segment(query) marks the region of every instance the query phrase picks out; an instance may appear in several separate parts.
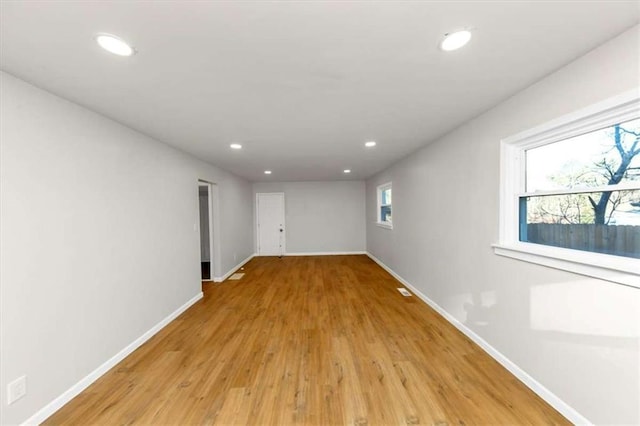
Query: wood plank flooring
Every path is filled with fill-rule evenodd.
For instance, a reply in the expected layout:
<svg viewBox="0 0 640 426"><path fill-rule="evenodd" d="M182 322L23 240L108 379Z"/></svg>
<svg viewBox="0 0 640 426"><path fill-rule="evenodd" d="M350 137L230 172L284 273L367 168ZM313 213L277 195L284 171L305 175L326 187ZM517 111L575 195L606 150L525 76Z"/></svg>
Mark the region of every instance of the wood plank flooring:
<svg viewBox="0 0 640 426"><path fill-rule="evenodd" d="M366 256L327 256L315 257L255 258L245 266L246 275L240 280L204 285L204 298L47 420L45 424L138 424L161 425L214 424L288 425L393 424L467 425L476 424L569 424L566 420L417 297L402 297L396 289L400 284Z"/></svg>

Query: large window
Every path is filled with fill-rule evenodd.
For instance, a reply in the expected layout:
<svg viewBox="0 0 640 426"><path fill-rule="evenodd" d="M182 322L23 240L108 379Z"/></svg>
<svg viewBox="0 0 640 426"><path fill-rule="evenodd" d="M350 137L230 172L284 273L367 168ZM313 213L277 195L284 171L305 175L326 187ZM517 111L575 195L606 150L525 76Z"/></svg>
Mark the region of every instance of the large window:
<svg viewBox="0 0 640 426"><path fill-rule="evenodd" d="M385 227L392 228L392 187L391 183L386 183L386 184L378 186L377 191L377 208L376 212L377 218L377 224Z"/></svg>
<svg viewBox="0 0 640 426"><path fill-rule="evenodd" d="M505 140L502 145L501 205L500 243L496 245L496 253L640 287L640 106L637 91L612 99Z"/></svg>

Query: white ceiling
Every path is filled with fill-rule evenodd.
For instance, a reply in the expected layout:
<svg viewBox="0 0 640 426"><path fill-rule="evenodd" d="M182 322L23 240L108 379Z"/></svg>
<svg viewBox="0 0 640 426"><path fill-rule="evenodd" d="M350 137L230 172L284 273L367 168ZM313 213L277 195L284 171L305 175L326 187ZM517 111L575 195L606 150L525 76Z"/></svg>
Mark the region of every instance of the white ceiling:
<svg viewBox="0 0 640 426"><path fill-rule="evenodd" d="M5 71L253 181L364 179L637 23L640 14L638 1L547 1L398 2L332 1L299 2L111 1L2 1L0 8L0 66ZM98 48L92 37L98 32L114 33L133 44L139 53L131 58L116 57ZM437 46L443 34L461 27L474 27L474 37L466 48L452 53L441 52ZM363 142L374 139L379 143L375 149L364 149ZM229 144L237 141L245 147L240 151L229 150ZM344 167L354 170L350 176L342 175ZM266 168L274 171L269 177L262 173Z"/></svg>

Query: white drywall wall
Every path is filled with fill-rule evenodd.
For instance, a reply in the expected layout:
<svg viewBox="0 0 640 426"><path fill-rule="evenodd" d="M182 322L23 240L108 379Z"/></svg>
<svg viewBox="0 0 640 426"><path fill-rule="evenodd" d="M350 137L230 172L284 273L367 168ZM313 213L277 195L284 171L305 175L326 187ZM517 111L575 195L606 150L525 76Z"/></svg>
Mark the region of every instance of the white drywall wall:
<svg viewBox="0 0 640 426"><path fill-rule="evenodd" d="M635 27L476 118L367 181L367 250L376 257L589 420L598 424L640 424L640 290L494 255L491 244L498 241L500 152L501 139L626 91L640 86L639 29ZM393 231L375 226L376 185L393 182Z"/></svg>
<svg viewBox="0 0 640 426"><path fill-rule="evenodd" d="M295 182L253 183L253 193L284 192L285 199L286 253L316 253L361 252L365 250L365 224L363 219L365 214L365 183L361 181L334 181L330 182Z"/></svg>
<svg viewBox="0 0 640 426"><path fill-rule="evenodd" d="M200 252L198 232L198 179L217 183L219 193L221 262L218 266L223 273L253 253L253 206L251 183L216 168L77 105L34 87L5 73L1 73L0 144L1 201L0 264L0 322L2 341L0 355L0 424L14 424L24 421L200 292ZM5 385L23 374L27 374L28 394L8 407Z"/></svg>

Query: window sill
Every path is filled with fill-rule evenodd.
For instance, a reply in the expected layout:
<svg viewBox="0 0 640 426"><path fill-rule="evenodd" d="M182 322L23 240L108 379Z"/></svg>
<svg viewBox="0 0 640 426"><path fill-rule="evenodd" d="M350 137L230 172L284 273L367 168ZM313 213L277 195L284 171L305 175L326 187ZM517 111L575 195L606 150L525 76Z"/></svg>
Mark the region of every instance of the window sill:
<svg viewBox="0 0 640 426"><path fill-rule="evenodd" d="M393 225L387 222L376 222L376 225L383 228L389 229L393 229Z"/></svg>
<svg viewBox="0 0 640 426"><path fill-rule="evenodd" d="M495 254L545 266L605 280L633 287L640 288L640 260L636 259L555 247L518 242L510 244L492 244Z"/></svg>

